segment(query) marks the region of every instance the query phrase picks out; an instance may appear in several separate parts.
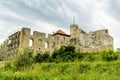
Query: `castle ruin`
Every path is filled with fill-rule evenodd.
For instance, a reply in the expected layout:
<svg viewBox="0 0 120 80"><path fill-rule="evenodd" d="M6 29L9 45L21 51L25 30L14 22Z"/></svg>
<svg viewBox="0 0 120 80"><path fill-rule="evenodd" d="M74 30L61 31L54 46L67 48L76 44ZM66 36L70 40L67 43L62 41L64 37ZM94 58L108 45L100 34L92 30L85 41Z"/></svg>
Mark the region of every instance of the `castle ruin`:
<svg viewBox="0 0 120 80"><path fill-rule="evenodd" d="M98 30L93 32L86 33L86 32L79 28L77 24L74 24L70 25L70 35L67 34L61 30L59 30L52 34L48 34L48 37L46 33L35 31L33 31L33 35L31 35L31 29L29 28L22 28L20 31L16 32L8 37L8 39L7 39L1 44L0 49L0 55L4 56L2 57L10 58L14 57L16 55L15 52L17 49L22 50L27 47L31 47L36 52L52 51L55 49L53 48L58 48L62 45L66 45L70 44L70 43L75 45L77 51L84 52L94 52L99 51L103 49L113 49L113 39L109 34L107 29ZM30 46L30 42L31 40L31 44Z"/></svg>

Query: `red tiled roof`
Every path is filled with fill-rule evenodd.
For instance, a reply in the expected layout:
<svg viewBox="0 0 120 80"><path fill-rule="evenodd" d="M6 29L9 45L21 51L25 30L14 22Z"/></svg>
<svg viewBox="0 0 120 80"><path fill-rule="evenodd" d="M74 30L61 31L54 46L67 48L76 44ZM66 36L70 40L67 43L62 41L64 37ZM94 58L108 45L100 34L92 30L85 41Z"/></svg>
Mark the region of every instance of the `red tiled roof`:
<svg viewBox="0 0 120 80"><path fill-rule="evenodd" d="M54 33L52 34L54 35L58 34L67 36L71 36L67 34L61 30L59 30Z"/></svg>

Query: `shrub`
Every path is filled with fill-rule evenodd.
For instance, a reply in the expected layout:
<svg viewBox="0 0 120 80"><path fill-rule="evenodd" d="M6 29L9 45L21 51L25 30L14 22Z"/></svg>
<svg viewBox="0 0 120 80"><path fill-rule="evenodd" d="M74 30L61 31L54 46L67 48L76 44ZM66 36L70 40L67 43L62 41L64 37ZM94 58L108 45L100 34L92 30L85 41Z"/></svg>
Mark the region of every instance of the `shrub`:
<svg viewBox="0 0 120 80"><path fill-rule="evenodd" d="M5 66L5 70L8 70L12 68L12 65L10 61L6 61L5 64L4 68Z"/></svg>
<svg viewBox="0 0 120 80"><path fill-rule="evenodd" d="M93 54L86 54L85 59L85 61L90 61L91 62L95 60L95 55Z"/></svg>
<svg viewBox="0 0 120 80"><path fill-rule="evenodd" d="M0 57L0 61L3 61L3 59L4 58Z"/></svg>
<svg viewBox="0 0 120 80"><path fill-rule="evenodd" d="M32 64L33 60L32 53L33 55L33 50L28 48L25 48L22 54L21 52L16 59L15 62L16 69L19 70L29 66Z"/></svg>
<svg viewBox="0 0 120 80"><path fill-rule="evenodd" d="M49 51L45 51L43 55L42 53L42 60L45 62L49 62L50 56L50 52Z"/></svg>
<svg viewBox="0 0 120 80"><path fill-rule="evenodd" d="M67 45L69 46L62 46L58 49L55 49L53 52L52 56L51 57L53 61L58 62L62 62L73 61L75 56L75 46L71 45Z"/></svg>
<svg viewBox="0 0 120 80"><path fill-rule="evenodd" d="M117 60L119 55L118 56L117 52L115 52L112 50L106 50L102 51L101 55L103 60L110 61L112 61Z"/></svg>
<svg viewBox="0 0 120 80"><path fill-rule="evenodd" d="M51 57L54 59L59 55L59 51L56 47L53 52Z"/></svg>
<svg viewBox="0 0 120 80"><path fill-rule="evenodd" d="M83 53L77 52L75 52L75 59L81 60L84 56Z"/></svg>
<svg viewBox="0 0 120 80"><path fill-rule="evenodd" d="M35 63L41 63L43 61L41 53L37 53L34 58Z"/></svg>
<svg viewBox="0 0 120 80"><path fill-rule="evenodd" d="M43 53L37 53L34 58L34 62L37 63L45 62L49 62L50 60L50 52L46 51L42 54Z"/></svg>

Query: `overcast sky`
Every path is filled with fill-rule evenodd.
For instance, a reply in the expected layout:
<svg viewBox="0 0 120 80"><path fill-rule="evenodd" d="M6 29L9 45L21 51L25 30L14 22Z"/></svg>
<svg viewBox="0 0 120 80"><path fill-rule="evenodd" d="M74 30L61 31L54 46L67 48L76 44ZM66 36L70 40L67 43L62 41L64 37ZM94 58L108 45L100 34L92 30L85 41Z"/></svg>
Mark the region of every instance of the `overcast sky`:
<svg viewBox="0 0 120 80"><path fill-rule="evenodd" d="M120 0L0 0L0 43L8 37L8 36L22 27L28 27L33 29L31 30L36 30L41 32L50 33L59 29L61 29L67 33L69 34L69 27L73 22L73 16L75 16L75 20L76 24L78 24L80 28L87 32L92 31L94 31L100 29L108 29L110 34L114 39L114 44L115 48L120 47L120 5Z"/></svg>

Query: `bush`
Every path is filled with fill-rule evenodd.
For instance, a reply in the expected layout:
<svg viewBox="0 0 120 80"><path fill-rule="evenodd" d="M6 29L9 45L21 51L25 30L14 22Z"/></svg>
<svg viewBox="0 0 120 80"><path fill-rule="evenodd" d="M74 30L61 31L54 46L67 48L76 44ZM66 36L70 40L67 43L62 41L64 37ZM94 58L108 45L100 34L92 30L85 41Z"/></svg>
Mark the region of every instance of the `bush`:
<svg viewBox="0 0 120 80"><path fill-rule="evenodd" d="M75 46L71 45L67 45L69 46L62 46L58 49L55 49L53 52L52 57L51 55L52 61L58 62L62 62L73 61L75 56Z"/></svg>
<svg viewBox="0 0 120 80"><path fill-rule="evenodd" d="M12 65L10 61L6 61L5 64L4 68L6 69L4 70L8 70L12 68Z"/></svg>
<svg viewBox="0 0 120 80"><path fill-rule="evenodd" d="M33 50L28 48L25 48L22 54L21 52L16 59L15 62L16 69L19 70L25 68L29 66L33 63L33 59L32 54L33 54Z"/></svg>
<svg viewBox="0 0 120 80"><path fill-rule="evenodd" d="M43 61L41 53L37 53L34 58L35 63L41 63Z"/></svg>
<svg viewBox="0 0 120 80"><path fill-rule="evenodd" d="M75 59L81 60L84 56L83 53L77 52L75 52Z"/></svg>
<svg viewBox="0 0 120 80"><path fill-rule="evenodd" d="M50 58L50 52L49 51L45 51L43 55L42 53L42 58L43 62L49 62Z"/></svg>
<svg viewBox="0 0 120 80"><path fill-rule="evenodd" d="M0 61L3 61L3 59L4 58L0 57Z"/></svg>
<svg viewBox="0 0 120 80"><path fill-rule="evenodd" d="M113 51L114 50L105 50L103 51L102 51L101 55L103 60L109 61L113 61L118 59L119 56L118 53Z"/></svg>
<svg viewBox="0 0 120 80"><path fill-rule="evenodd" d="M46 51L42 54L43 53L37 53L34 58L34 62L37 63L45 62L49 62L50 60L50 52Z"/></svg>

